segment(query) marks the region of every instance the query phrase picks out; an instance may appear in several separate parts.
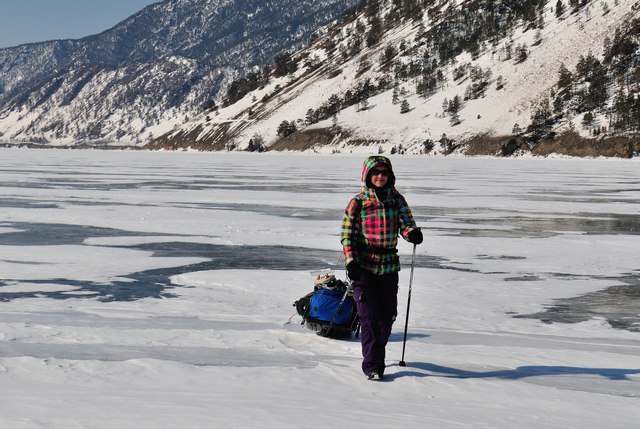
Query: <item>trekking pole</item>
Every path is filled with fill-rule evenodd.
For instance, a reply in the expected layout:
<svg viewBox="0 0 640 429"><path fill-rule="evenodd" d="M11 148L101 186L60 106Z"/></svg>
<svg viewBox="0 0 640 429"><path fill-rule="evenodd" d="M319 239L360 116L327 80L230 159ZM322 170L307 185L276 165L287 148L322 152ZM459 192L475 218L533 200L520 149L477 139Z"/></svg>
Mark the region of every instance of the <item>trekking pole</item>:
<svg viewBox="0 0 640 429"><path fill-rule="evenodd" d="M405 353L405 349L407 337L408 322L409 318L409 313L411 298L412 283L414 270L416 251L416 244L414 244L413 249L411 267L408 295L406 315L404 334L402 353L402 357L399 363L399 366L403 367L407 366L404 360Z"/></svg>

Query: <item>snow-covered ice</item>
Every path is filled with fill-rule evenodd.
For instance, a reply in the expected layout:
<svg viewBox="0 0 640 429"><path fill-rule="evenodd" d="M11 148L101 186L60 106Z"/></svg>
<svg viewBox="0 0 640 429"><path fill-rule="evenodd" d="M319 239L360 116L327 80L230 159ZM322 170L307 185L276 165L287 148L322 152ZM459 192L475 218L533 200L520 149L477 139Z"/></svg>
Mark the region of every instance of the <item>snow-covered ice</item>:
<svg viewBox="0 0 640 429"><path fill-rule="evenodd" d="M343 341L319 337L301 325L292 303L313 289L312 269L332 268L342 277L338 231L344 205L358 190L362 156L326 156L302 154L171 153L5 149L0 152L0 328L0 428L275 428L376 427L628 429L640 420L640 322L638 252L640 248L640 177L638 160L515 159L392 157L399 184L425 234L425 244L418 246L404 368L400 366L411 247L401 242L400 313L388 349L388 382L370 383L360 372L360 348L357 339ZM571 300L614 289L609 301L595 301L588 314ZM561 301L570 318L553 306Z"/></svg>

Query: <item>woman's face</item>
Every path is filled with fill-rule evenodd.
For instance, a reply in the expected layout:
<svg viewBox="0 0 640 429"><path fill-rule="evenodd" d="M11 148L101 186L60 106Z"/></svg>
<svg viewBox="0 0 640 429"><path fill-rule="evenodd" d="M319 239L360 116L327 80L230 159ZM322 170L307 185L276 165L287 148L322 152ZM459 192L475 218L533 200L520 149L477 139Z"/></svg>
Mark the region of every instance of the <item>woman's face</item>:
<svg viewBox="0 0 640 429"><path fill-rule="evenodd" d="M372 185L378 188L383 188L386 184L388 180L389 171L386 166L376 166L370 170L369 174Z"/></svg>

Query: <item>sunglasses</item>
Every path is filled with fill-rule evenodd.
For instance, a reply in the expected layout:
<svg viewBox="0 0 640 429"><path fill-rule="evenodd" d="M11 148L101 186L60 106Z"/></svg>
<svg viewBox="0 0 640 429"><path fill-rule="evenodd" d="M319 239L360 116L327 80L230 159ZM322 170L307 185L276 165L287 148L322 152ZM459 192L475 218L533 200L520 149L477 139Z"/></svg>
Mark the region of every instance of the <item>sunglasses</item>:
<svg viewBox="0 0 640 429"><path fill-rule="evenodd" d="M371 176L375 176L379 175L386 176L390 175L388 170L378 169L372 169L370 172Z"/></svg>

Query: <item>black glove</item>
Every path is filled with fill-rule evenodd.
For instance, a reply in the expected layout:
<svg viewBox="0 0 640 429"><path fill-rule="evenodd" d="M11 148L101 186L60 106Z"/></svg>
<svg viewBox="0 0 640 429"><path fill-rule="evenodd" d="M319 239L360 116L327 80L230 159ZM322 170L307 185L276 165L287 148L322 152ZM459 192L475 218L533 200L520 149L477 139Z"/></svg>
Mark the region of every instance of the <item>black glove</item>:
<svg viewBox="0 0 640 429"><path fill-rule="evenodd" d="M361 273L361 269L359 265L359 264L354 261L352 261L347 264L346 268L348 276L352 281L356 281L359 280Z"/></svg>
<svg viewBox="0 0 640 429"><path fill-rule="evenodd" d="M415 228L408 233L407 240L411 243L417 245L421 244L423 241L423 235L420 229L421 228Z"/></svg>

